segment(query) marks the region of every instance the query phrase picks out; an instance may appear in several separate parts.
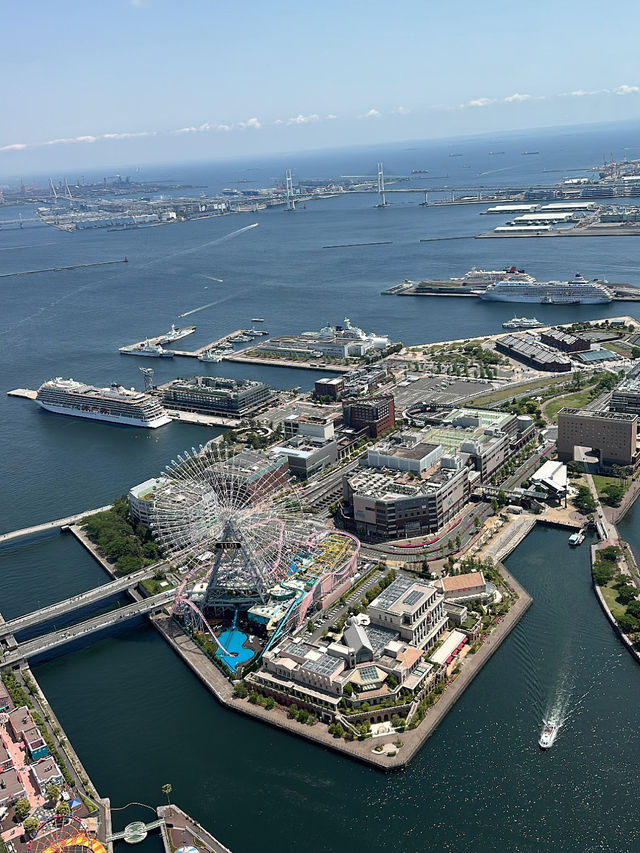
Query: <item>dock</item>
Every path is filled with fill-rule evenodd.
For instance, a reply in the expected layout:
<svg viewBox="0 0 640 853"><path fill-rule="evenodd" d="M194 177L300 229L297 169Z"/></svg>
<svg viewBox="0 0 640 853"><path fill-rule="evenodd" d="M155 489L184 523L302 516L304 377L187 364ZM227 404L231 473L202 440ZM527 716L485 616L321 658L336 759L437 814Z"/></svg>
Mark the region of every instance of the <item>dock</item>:
<svg viewBox="0 0 640 853"><path fill-rule="evenodd" d="M225 343L231 342L239 335L243 334L244 329L238 329L218 339L216 339L194 350L179 350L172 347L171 351L176 356L196 358L208 350L216 348ZM166 335L162 335L143 340L130 345L132 347L143 344L147 341L152 344L159 344Z"/></svg>

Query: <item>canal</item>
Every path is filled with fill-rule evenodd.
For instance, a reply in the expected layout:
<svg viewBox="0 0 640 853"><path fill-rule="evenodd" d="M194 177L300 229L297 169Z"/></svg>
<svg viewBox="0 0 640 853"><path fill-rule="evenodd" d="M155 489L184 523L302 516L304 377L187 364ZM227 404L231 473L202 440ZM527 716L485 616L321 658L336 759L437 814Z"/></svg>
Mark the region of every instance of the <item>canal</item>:
<svg viewBox="0 0 640 853"><path fill-rule="evenodd" d="M281 851L298 847L302 838L308 853L332 850L418 851L433 845L442 850L507 850L620 851L638 849L640 834L635 781L640 745L636 721L640 695L640 670L612 633L591 591L587 547L569 549L566 533L538 526L507 561L509 569L535 598L531 609L405 772L386 776L221 708L149 625L142 620L67 654L39 662L33 669L99 790L117 806L133 800L153 804L162 801L161 785L171 782L175 800L237 853ZM6 572L0 609L21 589L23 609L58 596L42 594L41 573ZM75 569L68 553L48 539L29 552L33 563L34 553L62 578ZM565 720L553 750L543 754L536 744L544 715L554 712ZM118 823L144 814L130 809L115 816Z"/></svg>

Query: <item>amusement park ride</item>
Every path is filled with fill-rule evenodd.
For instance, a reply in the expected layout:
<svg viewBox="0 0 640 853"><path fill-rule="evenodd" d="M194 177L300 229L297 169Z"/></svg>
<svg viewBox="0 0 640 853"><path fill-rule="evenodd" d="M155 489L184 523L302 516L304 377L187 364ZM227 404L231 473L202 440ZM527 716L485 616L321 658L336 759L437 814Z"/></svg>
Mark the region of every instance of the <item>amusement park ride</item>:
<svg viewBox="0 0 640 853"><path fill-rule="evenodd" d="M193 633L209 634L223 656L237 658L237 651L229 645L238 617L265 627L267 649L281 634L298 629L310 608L316 608L337 587L357 572L359 540L347 533L330 529L314 517L295 486L283 478L281 466L262 469L253 477L247 475L246 468L220 445L214 444L180 455L163 473L166 483L155 494L154 533L168 553L172 564L185 573L175 598L173 611ZM232 623L232 630L221 635L210 624L214 621Z"/></svg>

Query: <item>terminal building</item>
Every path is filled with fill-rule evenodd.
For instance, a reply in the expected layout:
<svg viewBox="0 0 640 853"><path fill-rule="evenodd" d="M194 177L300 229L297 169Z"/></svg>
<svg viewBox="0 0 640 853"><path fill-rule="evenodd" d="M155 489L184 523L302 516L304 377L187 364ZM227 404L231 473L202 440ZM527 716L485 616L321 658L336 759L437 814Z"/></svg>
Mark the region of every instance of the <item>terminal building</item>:
<svg viewBox="0 0 640 853"><path fill-rule="evenodd" d="M169 409L178 409L208 414L222 414L239 417L256 410L273 396L272 388L264 383L246 379L235 380L220 377L197 376L187 379L176 379L163 387L163 403Z"/></svg>
<svg viewBox="0 0 640 853"><path fill-rule="evenodd" d="M606 467L610 465L635 465L638 460L637 427L638 416L634 414L583 409L561 408L558 414L558 428L557 449L558 459L564 462L573 460L576 446L596 450L599 454L601 464Z"/></svg>

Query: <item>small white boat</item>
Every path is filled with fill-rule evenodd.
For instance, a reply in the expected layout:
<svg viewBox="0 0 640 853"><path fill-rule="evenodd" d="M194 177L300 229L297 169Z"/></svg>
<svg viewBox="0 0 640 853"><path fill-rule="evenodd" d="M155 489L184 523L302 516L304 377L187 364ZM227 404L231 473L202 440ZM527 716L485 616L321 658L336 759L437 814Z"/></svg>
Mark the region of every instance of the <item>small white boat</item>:
<svg viewBox="0 0 640 853"><path fill-rule="evenodd" d="M214 350L206 350L205 352L198 356L198 360L202 362L212 362L217 363L222 362L223 358L222 354Z"/></svg>
<svg viewBox="0 0 640 853"><path fill-rule="evenodd" d="M251 322L264 322L264 318L256 317L252 318L251 317Z"/></svg>
<svg viewBox="0 0 640 853"><path fill-rule="evenodd" d="M551 748L556 739L559 728L558 724L552 721L544 721L544 726L538 742L541 749L545 750Z"/></svg>

